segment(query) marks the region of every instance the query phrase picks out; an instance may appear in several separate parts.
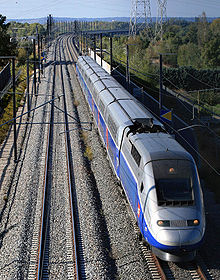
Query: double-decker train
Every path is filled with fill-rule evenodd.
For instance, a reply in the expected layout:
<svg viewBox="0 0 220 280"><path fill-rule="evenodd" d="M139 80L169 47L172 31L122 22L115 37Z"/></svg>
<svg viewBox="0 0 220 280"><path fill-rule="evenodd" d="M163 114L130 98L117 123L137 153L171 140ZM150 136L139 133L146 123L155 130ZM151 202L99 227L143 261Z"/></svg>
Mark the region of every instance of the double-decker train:
<svg viewBox="0 0 220 280"><path fill-rule="evenodd" d="M196 250L204 239L205 225L205 218L202 192L196 166L192 156L170 135L166 132L162 124L138 101L129 93L110 75L89 56L79 56L76 66L79 80L84 94L94 117L100 135L107 152L111 165L118 179L121 183L142 235L147 242L151 246L152 252L165 261L179 262L192 260L196 255Z"/></svg>

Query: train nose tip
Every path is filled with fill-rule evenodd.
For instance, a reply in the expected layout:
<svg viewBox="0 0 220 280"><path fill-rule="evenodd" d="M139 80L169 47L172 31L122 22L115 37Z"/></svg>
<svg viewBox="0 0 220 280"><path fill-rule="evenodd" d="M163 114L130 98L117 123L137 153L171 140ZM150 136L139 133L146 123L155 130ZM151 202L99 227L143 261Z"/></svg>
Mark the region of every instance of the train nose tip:
<svg viewBox="0 0 220 280"><path fill-rule="evenodd" d="M157 238L158 242L164 245L171 246L179 246L190 245L195 244L201 241L202 235L201 237L201 232L197 229L186 229L184 230L160 230L157 235Z"/></svg>
<svg viewBox="0 0 220 280"><path fill-rule="evenodd" d="M194 229L192 230L185 230L181 231L180 236L180 245L190 245L195 244L201 241L202 237L202 235L199 229Z"/></svg>

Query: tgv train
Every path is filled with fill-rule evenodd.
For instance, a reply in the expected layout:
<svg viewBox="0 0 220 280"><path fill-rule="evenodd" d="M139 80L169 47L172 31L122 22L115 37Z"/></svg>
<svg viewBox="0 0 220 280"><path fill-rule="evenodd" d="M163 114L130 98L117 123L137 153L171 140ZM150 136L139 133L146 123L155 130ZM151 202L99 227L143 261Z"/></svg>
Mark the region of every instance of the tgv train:
<svg viewBox="0 0 220 280"><path fill-rule="evenodd" d="M192 260L196 254L196 250L204 239L205 223L203 197L195 163L191 155L170 135L166 133L162 124L138 101L130 94L111 76L91 58L87 56L82 56L78 58L76 67L80 83L87 101L92 112L102 140L106 148L110 162L115 173L122 185L139 227L141 234L150 246L154 254L164 260L178 262Z"/></svg>

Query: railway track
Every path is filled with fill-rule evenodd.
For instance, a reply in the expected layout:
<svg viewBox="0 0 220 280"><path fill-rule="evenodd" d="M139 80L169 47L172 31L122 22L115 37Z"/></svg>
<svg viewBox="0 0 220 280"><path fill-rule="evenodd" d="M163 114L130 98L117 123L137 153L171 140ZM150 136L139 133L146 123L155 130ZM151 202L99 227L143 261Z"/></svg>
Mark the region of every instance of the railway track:
<svg viewBox="0 0 220 280"><path fill-rule="evenodd" d="M40 224L35 226L32 242L32 250L29 270L28 279L49 279L52 274L57 270L61 269L59 279L80 279L80 273L78 267L78 262L77 241L75 225L75 212L73 198L73 190L74 186L73 173L73 168L71 158L71 146L69 136L68 115L66 105L65 89L63 75L61 49L62 39L56 41L54 49L53 78L51 94L52 98L50 104L50 115L48 124L45 164L44 179L42 191L42 195L37 198L42 202L37 201L40 208ZM55 228L57 232L65 231L65 248L64 253L55 252L58 240L56 240ZM60 267L66 262L66 266L62 269L53 267L53 260L63 258L61 262ZM62 160L65 162L63 170L56 170L56 161ZM63 224L55 217L62 214L63 220ZM60 206L58 201L63 201L64 205L63 209L59 211ZM55 100L58 96L58 90L59 94L58 103L55 104ZM61 127L64 133L60 133ZM62 195L62 184L64 193ZM37 217L35 221L37 224Z"/></svg>
<svg viewBox="0 0 220 280"><path fill-rule="evenodd" d="M146 248L146 246L142 245L142 250L147 263L149 269L152 275L153 279L169 280L178 279L184 279L180 276L175 276L176 272L175 273L175 268L171 268L170 264L166 262L164 262L158 259L151 251ZM190 275L190 279L197 280L207 280L207 279L211 280L213 279L205 267L201 265L196 262L191 262L183 265L182 269L183 271L187 271Z"/></svg>
<svg viewBox="0 0 220 280"><path fill-rule="evenodd" d="M184 279L184 277L184 273L187 272L189 277L185 278L185 279L202 280L214 280L210 274L202 260L201 260L199 256L195 261L191 262L183 263L177 266L175 263L173 263L162 261L154 255L151 251L149 247L145 242L141 241L140 240L139 244L141 248L149 270L151 273L153 279L169 280L180 279ZM139 230L137 226L135 224L135 231L138 236L139 234ZM176 274L176 270L179 269L178 276ZM182 277L181 275L182 272Z"/></svg>
<svg viewBox="0 0 220 280"><path fill-rule="evenodd" d="M75 275L74 279L79 279L78 262L77 244L76 233L76 228L75 223L76 225L76 220L75 218L76 212L74 208L73 193L74 183L73 174L74 174L72 161L71 158L71 152L72 154L71 147L69 131L68 117L66 101L64 82L62 64L60 63L60 69L62 84L63 104L64 104L65 124L65 134L64 132L65 137L66 157L66 161L68 178L69 196L69 200L70 206L72 233L73 247L74 255L73 253L74 259L74 265ZM61 53L63 50L63 45L60 44L59 49L60 57L60 61L61 63L62 59Z"/></svg>
<svg viewBox="0 0 220 280"><path fill-rule="evenodd" d="M53 100L51 104L50 119L50 124L48 128L47 143L46 157L45 166L44 176L43 189L43 197L41 215L41 222L39 238L38 258L37 263L37 279L42 279L43 277L43 267L47 267L44 263L46 259L47 261L47 266L48 264L48 246L49 248L48 239L49 241L48 234L49 230L48 219L48 208L49 192L49 188L50 188L49 184L51 173L51 161L53 136L54 126L54 102ZM54 63L54 73L53 80L52 95L52 99L54 99L55 93L55 84L56 70L56 66ZM56 61L56 52L55 50L55 54L54 61ZM55 49L56 50L56 46Z"/></svg>

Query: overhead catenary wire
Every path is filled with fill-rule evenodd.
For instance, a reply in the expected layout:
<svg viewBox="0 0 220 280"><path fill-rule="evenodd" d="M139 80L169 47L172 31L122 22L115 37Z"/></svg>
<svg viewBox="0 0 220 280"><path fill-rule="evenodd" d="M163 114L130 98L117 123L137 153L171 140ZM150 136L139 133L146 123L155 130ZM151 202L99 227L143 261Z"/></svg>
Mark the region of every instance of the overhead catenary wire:
<svg viewBox="0 0 220 280"><path fill-rule="evenodd" d="M145 76L149 77L153 79L153 78L149 76L157 76L159 79L159 74L148 73L144 73L134 68L129 66L129 70L130 69L144 76ZM117 58L116 62L122 65L123 66L127 65L126 64L126 62L118 58ZM109 52L105 50L106 51L102 51L108 54L109 56L110 54Z"/></svg>
<svg viewBox="0 0 220 280"><path fill-rule="evenodd" d="M188 108L180 98L178 98L178 93L177 96L171 96L167 94L164 95L168 96L172 98L174 98L179 102L180 102L183 107L191 114L194 112ZM196 117L195 119L204 126L218 139L220 139L220 136L216 135L218 134L208 126L202 121L198 118ZM149 76L149 75L139 71L136 69L129 66L129 69L133 70L133 71L138 73L144 76L150 77ZM119 64L123 66L127 65L126 64L124 61L117 58L116 61ZM166 80L176 88L179 90L182 90L178 87L168 79L166 77L162 77ZM148 88L154 92L157 93L155 90L142 84L138 81L138 83L146 88ZM190 100L187 101L192 102L192 100L188 98L184 96L183 97ZM110 55L110 53L109 52L105 50L104 52ZM159 77L159 74L154 74L154 75ZM135 81L136 81L135 78L131 78ZM205 104L207 103L199 102ZM153 79L155 78L149 77ZM200 105L198 104L198 106L202 106ZM186 92L185 92L186 94L188 93ZM194 78L192 75L191 76ZM189 74L188 72L187 74ZM202 156L201 157L202 159Z"/></svg>
<svg viewBox="0 0 220 280"><path fill-rule="evenodd" d="M18 116L16 116L16 117L9 120L2 124L0 124L0 128L1 127L5 125L18 119L19 118L20 118L25 115L40 108L41 107L47 105L45 104L49 104L53 101L60 98L62 95L57 97L56 97L36 107Z"/></svg>
<svg viewBox="0 0 220 280"><path fill-rule="evenodd" d="M147 77L154 79L154 78L150 76L153 76L158 77L159 79L159 74L148 73L144 73L130 66L129 65L129 69L130 69L135 72ZM190 76L194 79L203 84L206 85L212 89L213 89L213 86L210 85L202 81L192 75L193 74L188 73L184 68L185 73ZM164 76L163 75L163 79L164 79L169 82L172 86L179 90L183 90L178 87L178 85L177 87L174 83ZM120 64L119 62L121 62L121 65L126 65L126 62L118 58L117 59L116 63L117 61ZM108 54L109 56L110 54L109 52L105 50L104 52ZM187 94L189 93L187 91L183 91ZM203 104L206 104L205 101ZM202 103L202 101L200 102Z"/></svg>
<svg viewBox="0 0 220 280"><path fill-rule="evenodd" d="M175 98L190 112L192 113L189 108L187 108L183 101L178 97L180 96L186 100L186 102L189 102L193 104L191 105L195 105L196 102L197 106L201 107L201 108L206 110L206 111L211 113L211 111L206 108L203 107L207 105L212 106L200 100L200 102L199 104L197 100L195 101L192 99L183 95L179 93L176 93L176 96L172 96ZM181 90L181 89L172 83L169 79L165 78L164 79L171 83L175 88L176 86L176 89ZM184 90L185 94L189 94L189 93L185 91Z"/></svg>
<svg viewBox="0 0 220 280"><path fill-rule="evenodd" d="M186 71L186 69L183 69L186 74L190 76L194 79L203 84L208 86L208 87L212 88L214 87L204 82L193 76L193 75Z"/></svg>
<svg viewBox="0 0 220 280"><path fill-rule="evenodd" d="M200 119L196 117L195 119L209 130L216 138L220 140L220 136L218 136L218 134L208 126L204 123L206 122L201 121ZM177 97L168 95L167 96L174 98L183 105L185 109L192 114L192 111L186 106L182 100ZM150 89L156 93L158 93L158 92L152 89L152 88L148 88ZM147 87L139 82L138 83L147 88ZM134 77L133 79L135 81L136 81ZM155 115L156 117L156 114Z"/></svg>
<svg viewBox="0 0 220 280"><path fill-rule="evenodd" d="M216 138L220 140L220 136L218 136L218 134L208 126L203 121L196 117L195 119L209 130ZM177 97L179 96L171 96L171 97L175 98L178 102L180 102L182 106L184 106L185 109L192 114L192 111L186 106L182 100ZM140 73L144 75L145 74L141 72L135 69L133 69ZM151 88L148 88L152 90L156 93L157 93L156 91ZM188 144L190 145L185 139L181 136L187 143ZM176 87L177 88L180 90L180 88ZM167 80L170 82L169 80L165 78ZM170 95L166 95L168 96L170 97ZM201 157L202 159L202 155L200 155ZM144 86L146 85L141 84ZM195 150L192 146L191 147ZM134 79L133 79L134 81L136 80ZM174 83L173 85L175 86ZM180 135L179 132L178 134ZM152 111L151 112L152 114Z"/></svg>
<svg viewBox="0 0 220 280"><path fill-rule="evenodd" d="M170 124L166 123L166 125L168 125L171 130L172 130L182 138L195 153L210 167L218 176L220 176L220 172L218 172L218 170L214 168L212 164L205 158L200 154L202 153L200 153L185 139L178 130L174 129ZM158 117L153 111L148 108L146 109L149 110L152 114L153 115L154 115L157 119Z"/></svg>
<svg viewBox="0 0 220 280"><path fill-rule="evenodd" d="M198 122L204 125L202 126L205 126L216 138L220 140L220 136L213 130L208 126L200 119L196 117L195 119L198 121L200 121ZM189 112L192 114L192 112L185 104L182 100L177 97L179 96L171 96L167 94L165 95L168 96L172 98L174 98L179 102L180 102L183 107ZM150 88L148 89L150 89L156 93L158 93L158 92ZM144 86L146 85L141 84ZM134 79L133 79L134 81L136 80Z"/></svg>
<svg viewBox="0 0 220 280"><path fill-rule="evenodd" d="M156 80L154 81L158 81L153 77L149 77L152 76L157 76L159 79L159 74L157 74L147 73L147 74L140 71L134 68L129 66L129 70L130 69L135 72L142 75L150 78ZM167 81L174 87L179 90L183 90L174 84L174 83L164 76L163 75L163 79ZM178 97L179 96L173 96L173 99L174 98L175 98L180 102L189 110ZM117 62L120 61L119 63L119 64L123 65L122 66L126 64L125 62L117 58ZM190 102L191 102L195 103L194 102L193 100L185 96L183 96L186 99ZM200 101L200 104L206 105L206 103L202 101ZM187 91L183 91L187 94L189 93ZM190 74L192 77L196 79L195 77L194 77ZM166 95L171 97L172 97L172 96L168 95ZM121 61L123 64L120 63ZM200 106L199 103L198 106ZM199 81L198 78L197 80ZM180 93L179 95L181 95L182 96Z"/></svg>
<svg viewBox="0 0 220 280"><path fill-rule="evenodd" d="M196 117L195 119L205 126L217 139L220 139L220 135L219 137L218 134L208 126L204 123L206 122L201 121L200 119ZM167 96L172 97L170 98L174 98L179 102L180 102L183 107L189 112L192 114L192 111L186 106L182 100L177 97L179 96L171 96L167 94ZM131 69L138 73L142 74L143 76L147 76L148 78L148 75L133 68L129 67ZM175 87L179 90L182 90L174 84L168 79L164 77L164 79L165 79L169 82ZM148 88L156 93L158 92L153 89L142 84L138 81L138 83L146 88ZM133 80L137 82L137 81L134 77ZM125 63L121 60L119 60L120 61L123 63ZM190 98L189 101L192 101ZM200 102L204 104L206 103ZM184 98L186 98L185 95ZM118 63L121 64L120 62ZM155 75L157 75L156 73ZM117 60L118 61L118 58Z"/></svg>

